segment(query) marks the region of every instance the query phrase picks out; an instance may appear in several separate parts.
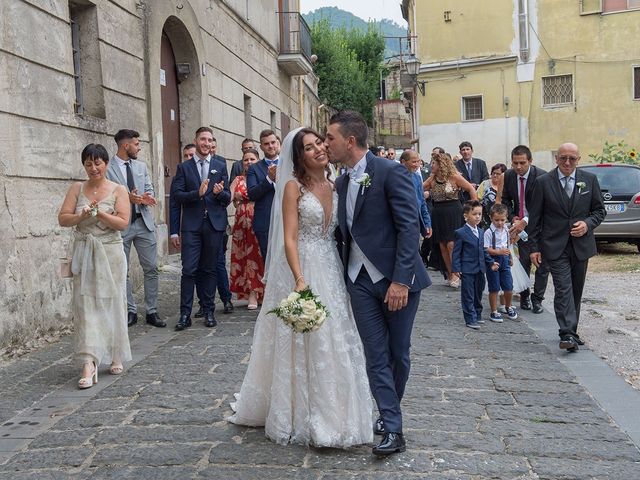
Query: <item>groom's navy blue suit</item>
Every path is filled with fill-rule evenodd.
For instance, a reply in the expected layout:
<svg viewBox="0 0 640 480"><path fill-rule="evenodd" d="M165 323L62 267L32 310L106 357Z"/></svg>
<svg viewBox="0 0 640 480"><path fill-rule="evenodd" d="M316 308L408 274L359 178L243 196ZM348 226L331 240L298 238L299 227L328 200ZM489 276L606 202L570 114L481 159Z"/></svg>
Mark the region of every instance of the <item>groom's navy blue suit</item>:
<svg viewBox="0 0 640 480"><path fill-rule="evenodd" d="M339 229L338 235L345 271L345 279L350 296L356 324L364 345L369 383L387 432L402 433L402 419L400 405L410 370L410 338L421 290L429 286L431 282L419 254L419 216L413 183L408 171L403 165L367 153L365 173L370 177L370 186L360 186L355 203L351 230L347 221L347 201L350 179L346 173L337 178L336 187L339 197L338 211ZM355 280L351 281L347 272L353 239L357 243L365 257L384 277L374 284L364 265ZM383 300L392 281L409 287L408 305L401 310L390 312Z"/></svg>

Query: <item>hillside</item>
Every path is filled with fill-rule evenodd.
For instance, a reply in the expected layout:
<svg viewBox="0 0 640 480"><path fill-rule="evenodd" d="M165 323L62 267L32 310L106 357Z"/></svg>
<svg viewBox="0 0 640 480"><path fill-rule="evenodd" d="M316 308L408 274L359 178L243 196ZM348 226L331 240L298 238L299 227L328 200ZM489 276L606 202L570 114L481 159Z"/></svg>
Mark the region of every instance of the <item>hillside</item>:
<svg viewBox="0 0 640 480"><path fill-rule="evenodd" d="M364 20L348 12L335 7L323 7L302 15L309 25L322 19L328 20L332 28L341 28L366 30L369 24ZM402 48L406 52L406 43L407 29L390 20L386 20L379 21L371 21L379 29L384 37L397 37L395 38L385 38L386 47L385 52L385 58L390 58L400 53L400 43L402 40ZM401 41L398 37L402 37Z"/></svg>

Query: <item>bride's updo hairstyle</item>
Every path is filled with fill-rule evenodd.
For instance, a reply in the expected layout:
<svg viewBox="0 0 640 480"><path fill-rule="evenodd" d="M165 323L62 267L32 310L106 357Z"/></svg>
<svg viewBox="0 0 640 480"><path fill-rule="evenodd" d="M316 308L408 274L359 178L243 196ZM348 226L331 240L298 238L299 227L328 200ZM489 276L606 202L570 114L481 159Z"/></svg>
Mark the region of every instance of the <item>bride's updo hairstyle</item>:
<svg viewBox="0 0 640 480"><path fill-rule="evenodd" d="M293 173L294 177L303 185L308 188L310 187L309 178L307 174L307 170L303 160L304 154L304 144L303 140L306 135L310 134L314 135L324 142L324 137L313 129L309 128L302 128L295 136L292 142L292 151ZM325 168L326 176L327 180L333 183L330 178L331 174L331 170L328 164Z"/></svg>

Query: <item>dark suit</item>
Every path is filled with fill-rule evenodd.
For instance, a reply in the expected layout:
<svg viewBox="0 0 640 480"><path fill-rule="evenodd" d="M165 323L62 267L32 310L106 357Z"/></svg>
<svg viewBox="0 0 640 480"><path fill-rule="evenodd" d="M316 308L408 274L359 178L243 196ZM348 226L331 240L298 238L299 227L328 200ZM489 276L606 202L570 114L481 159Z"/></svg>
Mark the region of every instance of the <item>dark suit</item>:
<svg viewBox="0 0 640 480"><path fill-rule="evenodd" d="M455 231L454 249L452 255L452 272L461 272L461 303L464 317L466 324L476 324L481 319L482 307L482 298L485 285L485 275L487 267L493 265L494 261L484 247L484 230L478 226L478 237L475 236L471 228L466 224Z"/></svg>
<svg viewBox="0 0 640 480"><path fill-rule="evenodd" d="M230 185L232 183L236 176L241 175L243 170L243 164L242 160L236 160L232 165L231 172L229 178Z"/></svg>
<svg viewBox="0 0 640 480"><path fill-rule="evenodd" d="M418 254L419 236L419 216L414 187L408 170L400 164L367 153L365 173L369 175L372 183L367 187L360 186L355 202L352 226L350 230L347 221L347 198L350 181L349 175L340 175L336 181L336 189L339 195L338 212L340 244L345 271L345 276L357 327L363 343L370 386L387 432L402 433L402 418L400 406L410 369L409 353L411 333L421 291L432 283ZM384 277L375 284L364 266L353 282L347 274L353 239L367 259ZM409 287L408 305L401 310L390 312L383 300L392 281Z"/></svg>
<svg viewBox="0 0 640 480"><path fill-rule="evenodd" d="M248 196L250 201L254 202L254 215L252 227L257 238L263 259L266 258L271 211L275 189L274 184L268 180L268 167L264 158L256 163L250 166L247 175L247 182Z"/></svg>
<svg viewBox="0 0 640 480"><path fill-rule="evenodd" d="M201 182L197 164L197 156L193 159L179 164L171 188L171 199L182 208L182 216L180 226L182 241L181 256L182 260L181 297L181 315L190 315L193 301L193 293L197 272L202 275L202 299L204 313L214 312L214 293L216 282L216 264L222 244L222 237L227 225L227 208L231 200L226 165L214 158L210 158L208 177L210 185L201 199L199 192ZM213 194L213 186L221 181L225 182L223 189L219 194ZM171 217L171 233L175 232L176 224L175 212Z"/></svg>
<svg viewBox="0 0 640 480"><path fill-rule="evenodd" d="M594 230L602 221L606 214L601 192L596 176L582 170L576 170L575 185L570 199L565 193L556 168L536 180L530 205L530 239L532 252L541 252L542 259L548 263L554 282L555 293L554 300L554 308L561 338L572 336L578 339L577 329L579 318L581 300L589 258L597 253ZM571 237L570 231L574 223L582 220L587 224L588 230L586 234L580 237ZM579 187L579 183L584 183L584 187Z"/></svg>
<svg viewBox="0 0 640 480"><path fill-rule="evenodd" d="M471 163L471 177L470 177L463 159L460 159L455 162L455 166L462 176L476 188L483 181L489 179L489 173L485 161L481 159L473 157ZM461 199L464 203L470 199L468 191L461 190Z"/></svg>
<svg viewBox="0 0 640 480"><path fill-rule="evenodd" d="M504 184L502 198L502 203L508 207L509 211L508 220L512 221L514 216L518 216L520 209L519 184L519 175L512 169L508 169L504 176ZM540 267L536 269L532 301L536 303L542 303L548 282L549 271L544 261ZM529 213L529 222L525 230L529 235L531 232L530 227L531 219L531 215L529 207L531 204L531 197L536 179L548 172L531 164L525 185L525 205ZM520 261L527 274L530 275L531 267L530 252L531 254L531 243L518 240L518 248ZM530 290L528 289L519 293L522 301L530 296Z"/></svg>

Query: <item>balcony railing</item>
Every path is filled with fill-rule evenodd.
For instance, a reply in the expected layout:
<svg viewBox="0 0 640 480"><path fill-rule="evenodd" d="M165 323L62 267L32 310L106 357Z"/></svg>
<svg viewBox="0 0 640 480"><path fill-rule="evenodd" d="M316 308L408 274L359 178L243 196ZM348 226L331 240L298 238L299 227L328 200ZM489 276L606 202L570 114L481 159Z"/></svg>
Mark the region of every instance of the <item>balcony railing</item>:
<svg viewBox="0 0 640 480"><path fill-rule="evenodd" d="M279 61L284 69L295 75L309 74L312 70L310 62L311 56L311 36L309 26L299 12L279 12L280 34L280 54Z"/></svg>

